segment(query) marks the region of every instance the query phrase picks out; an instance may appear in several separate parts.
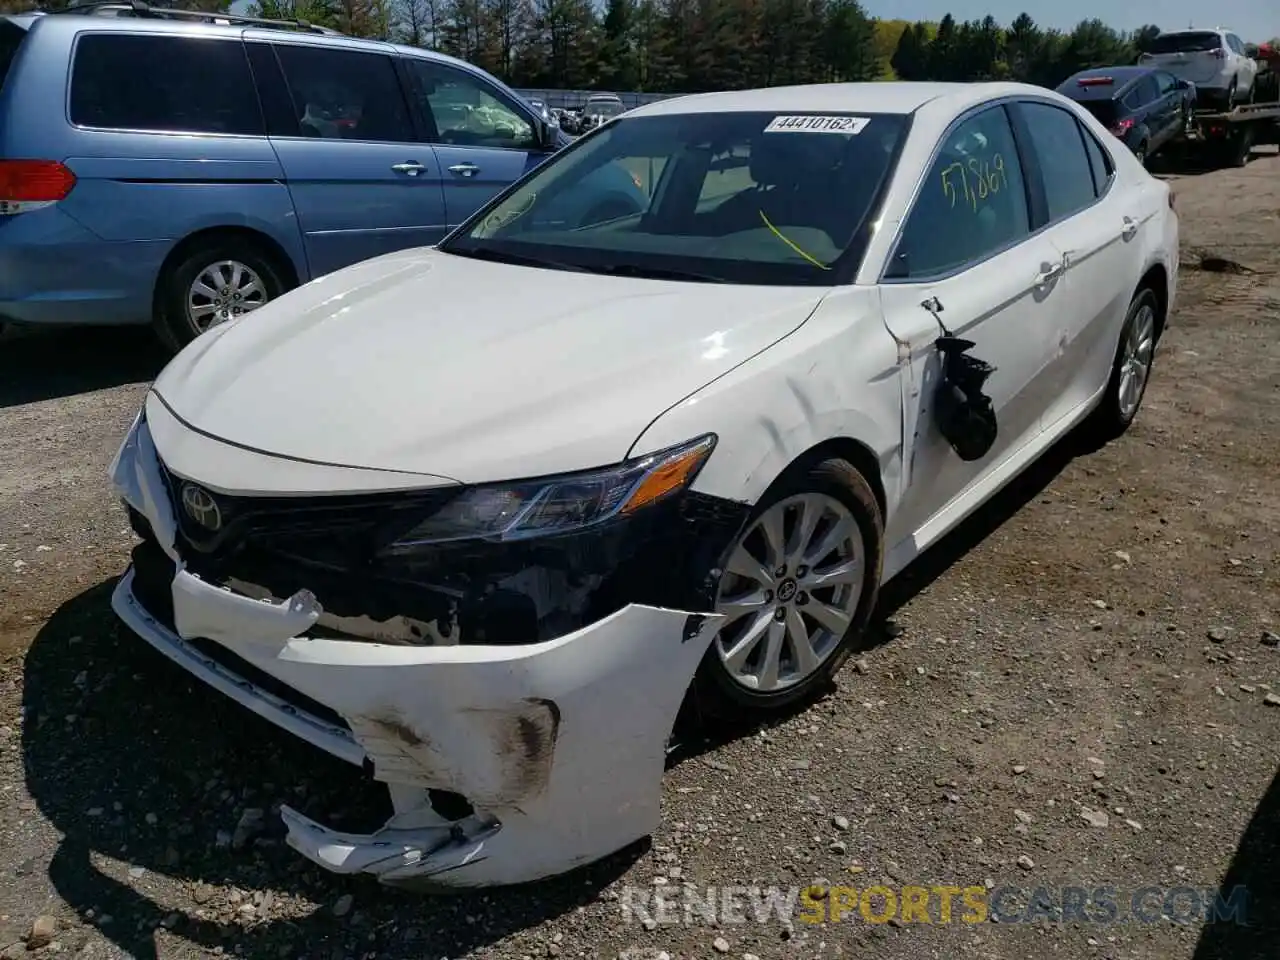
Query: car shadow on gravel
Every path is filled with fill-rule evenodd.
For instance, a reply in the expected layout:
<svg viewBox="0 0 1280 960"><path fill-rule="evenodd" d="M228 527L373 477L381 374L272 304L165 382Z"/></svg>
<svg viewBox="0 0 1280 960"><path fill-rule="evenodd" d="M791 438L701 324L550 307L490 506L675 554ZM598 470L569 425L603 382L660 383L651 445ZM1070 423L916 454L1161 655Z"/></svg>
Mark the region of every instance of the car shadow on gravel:
<svg viewBox="0 0 1280 960"><path fill-rule="evenodd" d="M164 349L149 328L89 328L13 330L0 334L0 409L154 379L167 360Z"/></svg>
<svg viewBox="0 0 1280 960"><path fill-rule="evenodd" d="M1242 924L1230 920L1204 924L1192 960L1273 960L1280 955L1280 854L1280 772L1278 772L1264 795L1242 837L1230 866L1220 885L1226 897L1234 888L1243 887L1248 891L1246 923Z"/></svg>
<svg viewBox="0 0 1280 960"><path fill-rule="evenodd" d="M108 603L115 583L107 581L62 604L35 638L25 661L22 731L27 788L41 812L64 837L48 865L29 861L17 867L19 877L47 868L51 883L71 909L132 957L156 958L158 937L177 936L196 946L254 957L306 955L313 958L458 956L577 908L624 873L647 848L644 842L593 866L537 885L431 897L383 888L367 878L341 878L314 867L286 846L276 808L283 802L344 829L371 829L386 819L385 793L356 769L300 742L182 672L117 623ZM246 807L266 810L265 831L242 846L228 843ZM331 907L346 893L355 899L349 914L338 918ZM245 892L237 903L231 888Z"/></svg>

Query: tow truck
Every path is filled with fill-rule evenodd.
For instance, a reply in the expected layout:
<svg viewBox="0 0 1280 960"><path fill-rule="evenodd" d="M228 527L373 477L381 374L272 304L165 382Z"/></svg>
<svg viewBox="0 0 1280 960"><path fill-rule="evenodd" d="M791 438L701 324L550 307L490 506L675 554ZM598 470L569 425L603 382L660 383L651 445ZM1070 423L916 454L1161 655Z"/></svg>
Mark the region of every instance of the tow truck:
<svg viewBox="0 0 1280 960"><path fill-rule="evenodd" d="M1266 144L1280 144L1280 49L1264 44L1259 46L1256 58L1260 68L1248 103L1239 105L1228 111L1210 109L1196 110L1183 136L1182 148L1207 165L1244 167L1254 146Z"/></svg>

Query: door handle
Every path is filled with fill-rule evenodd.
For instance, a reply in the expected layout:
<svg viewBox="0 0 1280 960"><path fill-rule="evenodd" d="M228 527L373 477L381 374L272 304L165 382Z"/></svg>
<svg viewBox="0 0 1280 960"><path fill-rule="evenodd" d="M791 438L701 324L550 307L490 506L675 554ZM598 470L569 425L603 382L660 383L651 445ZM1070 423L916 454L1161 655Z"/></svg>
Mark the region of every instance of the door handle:
<svg viewBox="0 0 1280 960"><path fill-rule="evenodd" d="M469 177L473 176L481 170L477 165L467 162L453 165L448 168L450 172L460 176Z"/></svg>
<svg viewBox="0 0 1280 960"><path fill-rule="evenodd" d="M1131 241L1136 234L1138 229L1138 225L1136 221L1126 215L1123 220L1124 225L1122 231L1121 236L1124 241Z"/></svg>
<svg viewBox="0 0 1280 960"><path fill-rule="evenodd" d="M1047 285L1061 276L1065 271L1065 262L1061 261L1055 264L1043 264L1040 272L1036 274L1035 281L1035 287L1042 287Z"/></svg>
<svg viewBox="0 0 1280 960"><path fill-rule="evenodd" d="M394 172L406 174L409 176L417 176L426 169L421 163L414 161L393 164L391 168Z"/></svg>

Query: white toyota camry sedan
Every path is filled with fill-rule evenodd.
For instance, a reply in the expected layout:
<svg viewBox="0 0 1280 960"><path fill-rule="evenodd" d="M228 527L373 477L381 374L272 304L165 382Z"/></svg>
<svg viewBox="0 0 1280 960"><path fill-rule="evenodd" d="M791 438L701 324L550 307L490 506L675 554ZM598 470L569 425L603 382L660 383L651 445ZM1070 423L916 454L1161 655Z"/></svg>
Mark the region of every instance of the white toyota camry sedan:
<svg viewBox="0 0 1280 960"><path fill-rule="evenodd" d="M141 637L203 680L312 744L364 768L388 789L396 814L379 831L343 834L284 807L290 845L332 871L372 873L384 882L473 886L532 880L598 859L656 828L665 745L683 699L728 717L780 711L828 681L859 641L882 585L1074 427L1116 437L1135 418L1175 296L1179 232L1171 193L1076 103L1041 88L1009 84L875 84L792 87L686 97L643 107L603 125L505 191L436 247L388 254L323 277L192 342L159 376L111 469L141 541L113 599L116 612ZM564 218L595 203L562 203L606 164L626 170L646 202L594 222Z"/></svg>

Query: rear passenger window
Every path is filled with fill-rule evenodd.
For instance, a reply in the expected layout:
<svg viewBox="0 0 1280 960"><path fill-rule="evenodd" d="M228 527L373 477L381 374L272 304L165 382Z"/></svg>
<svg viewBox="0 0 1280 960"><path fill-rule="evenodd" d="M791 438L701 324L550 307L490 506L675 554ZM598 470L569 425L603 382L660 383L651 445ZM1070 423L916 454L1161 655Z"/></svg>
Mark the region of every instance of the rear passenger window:
<svg viewBox="0 0 1280 960"><path fill-rule="evenodd" d="M387 55L321 47L278 44L276 49L289 89L301 135L320 138L367 141L406 142L416 139L393 60Z"/></svg>
<svg viewBox="0 0 1280 960"><path fill-rule="evenodd" d="M1096 195L1100 197L1105 191L1114 172L1114 168L1110 156L1089 131L1081 125L1081 131L1084 138L1087 153L1089 157Z"/></svg>
<svg viewBox="0 0 1280 960"><path fill-rule="evenodd" d="M996 106L968 119L947 134L905 224L887 276L900 279L924 278L952 272L981 260L1029 235L1029 217L1023 176L1005 108Z"/></svg>
<svg viewBox="0 0 1280 960"><path fill-rule="evenodd" d="M1042 172L1049 217L1052 222L1067 217L1089 205L1096 199L1094 175L1079 125L1072 114L1058 107L1034 103L1021 103L1018 107L1024 119Z"/></svg>
<svg viewBox="0 0 1280 960"><path fill-rule="evenodd" d="M238 39L227 39L117 34L84 34L76 44L70 94L70 121L81 126L142 131L262 135L263 122L243 45Z"/></svg>

